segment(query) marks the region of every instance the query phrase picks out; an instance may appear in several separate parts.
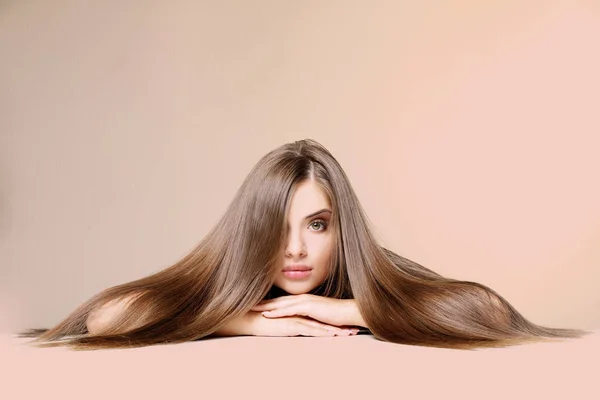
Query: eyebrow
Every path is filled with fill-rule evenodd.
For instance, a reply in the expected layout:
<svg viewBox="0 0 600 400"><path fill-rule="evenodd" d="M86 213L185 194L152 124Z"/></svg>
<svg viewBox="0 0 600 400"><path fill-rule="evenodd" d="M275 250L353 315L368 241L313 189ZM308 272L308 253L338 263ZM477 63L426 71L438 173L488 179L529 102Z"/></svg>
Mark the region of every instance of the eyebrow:
<svg viewBox="0 0 600 400"><path fill-rule="evenodd" d="M330 210L325 208L310 214L305 217L305 219L309 219L320 214L324 212L327 212L331 214L333 212Z"/></svg>

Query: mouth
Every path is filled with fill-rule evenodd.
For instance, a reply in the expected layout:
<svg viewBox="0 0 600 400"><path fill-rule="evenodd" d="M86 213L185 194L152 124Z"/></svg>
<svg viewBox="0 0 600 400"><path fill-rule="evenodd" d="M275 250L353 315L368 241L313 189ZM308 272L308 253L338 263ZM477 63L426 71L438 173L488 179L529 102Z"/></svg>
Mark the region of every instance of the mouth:
<svg viewBox="0 0 600 400"><path fill-rule="evenodd" d="M313 268L307 265L292 265L288 266L284 266L283 271L308 271L313 269Z"/></svg>
<svg viewBox="0 0 600 400"><path fill-rule="evenodd" d="M283 270L283 274L288 278L293 279L300 279L305 278L311 275L312 271L310 269L307 269L303 270Z"/></svg>

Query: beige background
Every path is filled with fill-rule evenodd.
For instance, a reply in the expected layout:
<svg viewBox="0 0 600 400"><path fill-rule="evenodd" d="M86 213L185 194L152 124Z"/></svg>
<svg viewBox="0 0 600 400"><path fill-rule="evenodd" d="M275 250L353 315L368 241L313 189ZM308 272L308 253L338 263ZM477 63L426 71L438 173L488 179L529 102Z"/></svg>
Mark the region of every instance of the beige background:
<svg viewBox="0 0 600 400"><path fill-rule="evenodd" d="M471 352L384 343L369 335L329 338L234 337L119 351L91 352L28 348L6 333L0 333L0 399L165 399L169 398L262 399L273 397L290 399L598 399L600 332L600 188L598 184L600 137L600 4L596 1L261 1L162 2L156 1L0 1L0 308L0 332L55 324L86 299L104 288L155 272L178 260L202 238L218 219L251 167L268 151L286 142L311 137L326 145L345 168L382 244L447 276L482 282L497 290L532 321L551 326L596 329L594 334L579 340Z"/></svg>
<svg viewBox="0 0 600 400"><path fill-rule="evenodd" d="M0 263L2 330L52 326L99 290L152 273L175 262L200 241L223 212L251 167L268 151L286 142L311 137L328 147L346 171L383 245L447 276L484 283L500 293L532 321L554 327L600 328L600 157L600 50L600 5L593 1L497 1L433 2L254 1L152 2L1 1L0 5Z"/></svg>

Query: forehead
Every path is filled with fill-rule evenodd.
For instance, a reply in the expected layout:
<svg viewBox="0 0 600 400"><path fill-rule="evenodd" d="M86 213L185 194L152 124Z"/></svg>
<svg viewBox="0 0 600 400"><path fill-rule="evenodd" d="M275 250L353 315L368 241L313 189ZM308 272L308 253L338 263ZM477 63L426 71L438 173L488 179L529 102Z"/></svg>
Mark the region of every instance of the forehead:
<svg viewBox="0 0 600 400"><path fill-rule="evenodd" d="M289 212L291 218L303 218L307 215L324 208L330 208L331 206L328 196L314 181L305 181L298 185L292 197Z"/></svg>

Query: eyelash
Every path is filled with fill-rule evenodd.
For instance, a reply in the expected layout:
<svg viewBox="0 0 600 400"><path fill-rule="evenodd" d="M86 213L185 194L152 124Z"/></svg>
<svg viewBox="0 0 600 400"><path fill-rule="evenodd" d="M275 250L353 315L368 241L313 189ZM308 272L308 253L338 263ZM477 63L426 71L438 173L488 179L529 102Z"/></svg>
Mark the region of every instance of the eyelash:
<svg viewBox="0 0 600 400"><path fill-rule="evenodd" d="M311 226L319 221L323 227L323 229L317 231L317 232L324 231L327 229L328 223L325 221L321 219L318 219L313 221L308 225Z"/></svg>

